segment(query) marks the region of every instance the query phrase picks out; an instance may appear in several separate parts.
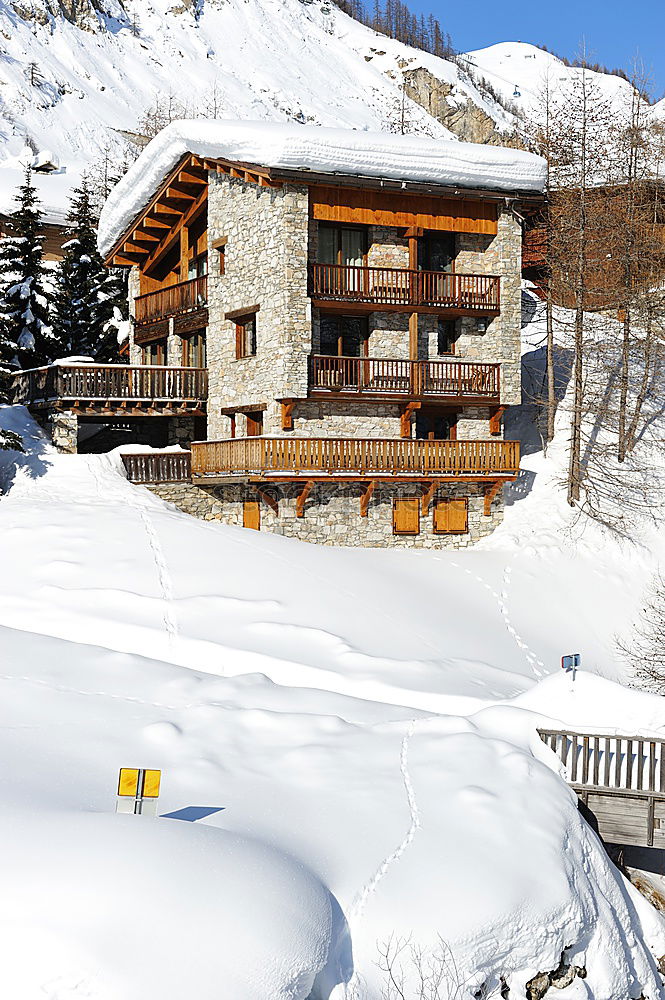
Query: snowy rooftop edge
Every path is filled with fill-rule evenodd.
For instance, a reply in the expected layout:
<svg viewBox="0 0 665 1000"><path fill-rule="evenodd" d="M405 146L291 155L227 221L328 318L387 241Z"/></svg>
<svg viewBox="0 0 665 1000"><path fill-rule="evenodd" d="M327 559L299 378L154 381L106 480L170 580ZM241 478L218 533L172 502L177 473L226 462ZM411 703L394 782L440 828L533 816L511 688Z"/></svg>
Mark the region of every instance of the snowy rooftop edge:
<svg viewBox="0 0 665 1000"><path fill-rule="evenodd" d="M145 148L138 159L109 195L99 220L98 243L101 253L108 253L156 192L163 180L185 154L238 161L268 168L356 176L512 192L541 193L545 188L546 168L544 160L537 155L514 149L426 137L267 122L198 119L173 122L161 131Z"/></svg>

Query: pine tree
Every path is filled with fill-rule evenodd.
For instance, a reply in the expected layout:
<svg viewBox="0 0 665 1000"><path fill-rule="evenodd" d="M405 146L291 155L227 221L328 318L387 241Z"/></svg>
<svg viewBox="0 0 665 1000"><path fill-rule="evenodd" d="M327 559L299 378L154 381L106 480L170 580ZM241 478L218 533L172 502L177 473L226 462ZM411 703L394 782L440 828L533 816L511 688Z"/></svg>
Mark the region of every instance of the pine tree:
<svg viewBox="0 0 665 1000"><path fill-rule="evenodd" d="M13 367L29 368L47 364L60 354L59 345L52 333L47 320L47 300L45 290L45 272L42 259L41 226L38 197L32 182L31 170L28 166L16 199L18 207L10 216L11 235L0 243L0 362Z"/></svg>
<svg viewBox="0 0 665 1000"><path fill-rule="evenodd" d="M118 353L118 326L122 321L125 298L122 282L114 272L107 270L97 250L94 215L91 203L91 193L88 180L84 177L80 186L73 190L68 222L72 238L64 245L65 255L58 268L54 306L54 332L68 355L91 357L100 361L116 361Z"/></svg>

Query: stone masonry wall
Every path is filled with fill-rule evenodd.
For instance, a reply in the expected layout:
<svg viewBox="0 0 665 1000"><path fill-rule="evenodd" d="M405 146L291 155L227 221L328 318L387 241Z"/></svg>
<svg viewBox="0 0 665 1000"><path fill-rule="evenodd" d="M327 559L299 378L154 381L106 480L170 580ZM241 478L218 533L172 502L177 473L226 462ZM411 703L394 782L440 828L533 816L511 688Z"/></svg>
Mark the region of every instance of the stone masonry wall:
<svg viewBox="0 0 665 1000"><path fill-rule="evenodd" d="M208 363L210 386L208 406L210 439L228 435L228 420L219 415L222 407L250 408L252 404L265 404L264 433L279 433L281 429L279 398L305 396L307 392L307 358L311 350L311 313L307 291L308 190L305 186L288 185L273 190L211 172L208 211L208 235L210 248L217 239L226 237L224 275L219 273L219 254L209 249L209 310ZM225 313L255 306L260 307L257 317L257 356L236 360L235 321L225 319Z"/></svg>
<svg viewBox="0 0 665 1000"><path fill-rule="evenodd" d="M406 484L397 486L378 484L369 504L367 516L361 518L359 510L361 487L350 485L330 487L325 484L317 484L307 499L303 518L296 517L296 501L300 488L296 486L267 487L268 492L278 503L277 515L264 501L260 507L261 529L303 541L328 545L362 547L394 547L408 549L457 549L471 545L492 532L503 519L503 500L500 495L494 500L490 516L484 516L484 500L481 486L474 484L447 485L436 492L434 499L450 497L469 499L468 532L464 534L435 534L433 528L433 508L420 518L420 534L412 536L393 535L393 498L422 497L422 488ZM243 527L243 501L257 501L257 493L250 486L239 485L202 488L187 484L166 484L148 487L152 492L185 512L202 519Z"/></svg>

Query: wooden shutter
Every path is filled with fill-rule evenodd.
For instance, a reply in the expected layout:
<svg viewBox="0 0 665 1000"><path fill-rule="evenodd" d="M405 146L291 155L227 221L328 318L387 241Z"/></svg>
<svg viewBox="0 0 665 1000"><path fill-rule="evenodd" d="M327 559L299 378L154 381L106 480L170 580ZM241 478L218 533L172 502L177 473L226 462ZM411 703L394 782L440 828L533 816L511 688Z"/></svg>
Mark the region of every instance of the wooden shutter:
<svg viewBox="0 0 665 1000"><path fill-rule="evenodd" d="M420 501L418 498L408 499L395 499L393 502L393 533L397 535L417 535L420 531Z"/></svg>
<svg viewBox="0 0 665 1000"><path fill-rule="evenodd" d="M243 527L256 530L260 530L260 501L244 501L243 506Z"/></svg>
<svg viewBox="0 0 665 1000"><path fill-rule="evenodd" d="M433 525L435 533L468 533L468 498L461 499L441 499L434 502L433 509Z"/></svg>

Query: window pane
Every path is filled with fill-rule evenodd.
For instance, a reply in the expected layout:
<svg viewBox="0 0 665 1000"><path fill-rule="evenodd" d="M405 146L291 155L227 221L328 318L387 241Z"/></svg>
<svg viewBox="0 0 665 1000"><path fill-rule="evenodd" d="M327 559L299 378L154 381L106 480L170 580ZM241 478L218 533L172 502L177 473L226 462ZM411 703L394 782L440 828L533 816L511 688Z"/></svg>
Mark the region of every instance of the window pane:
<svg viewBox="0 0 665 1000"><path fill-rule="evenodd" d="M323 315L320 319L320 354L338 356L339 322L337 318L331 316Z"/></svg>
<svg viewBox="0 0 665 1000"><path fill-rule="evenodd" d="M318 232L318 262L325 264L337 264L337 230L329 227L320 226Z"/></svg>
<svg viewBox="0 0 665 1000"><path fill-rule="evenodd" d="M341 263L350 266L363 266L363 260L365 237L364 231L360 230L346 229L341 229Z"/></svg>

